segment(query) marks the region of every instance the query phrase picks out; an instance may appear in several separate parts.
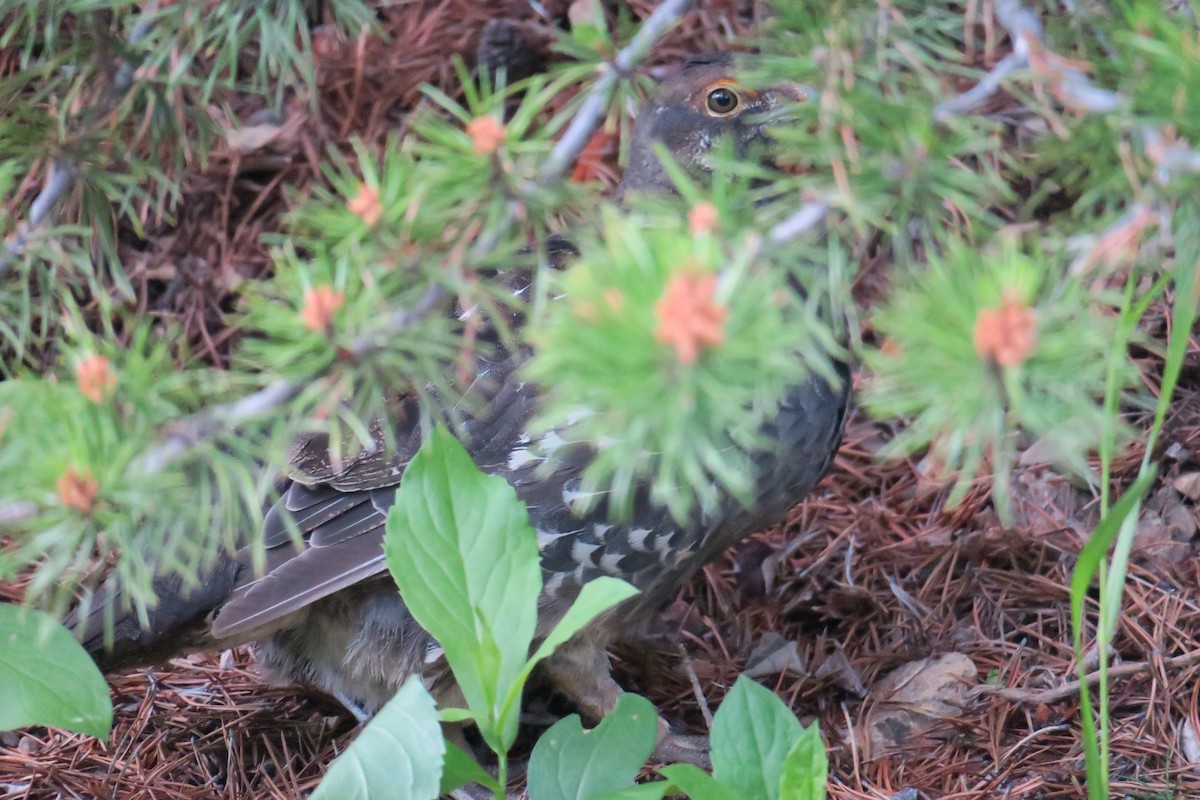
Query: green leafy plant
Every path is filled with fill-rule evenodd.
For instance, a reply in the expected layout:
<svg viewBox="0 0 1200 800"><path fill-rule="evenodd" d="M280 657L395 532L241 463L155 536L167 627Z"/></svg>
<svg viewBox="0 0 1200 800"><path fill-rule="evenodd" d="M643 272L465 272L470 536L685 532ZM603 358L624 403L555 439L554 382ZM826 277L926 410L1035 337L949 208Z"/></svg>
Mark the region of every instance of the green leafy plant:
<svg viewBox="0 0 1200 800"><path fill-rule="evenodd" d="M475 723L498 762L496 778L482 771L465 753L441 741L432 699L415 675L365 727L356 740L331 768L314 798L367 797L386 789L395 797L430 798L473 780L490 787L501 798L508 779L508 752L516 738L522 688L535 666L596 617L635 593L631 586L619 580L603 577L587 583L560 621L534 647L541 579L535 536L523 506L505 480L479 472L455 436L437 426L407 468L388 519L385 550L389 568L413 617L435 637L467 702L467 709L442 708L441 720ZM551 727L536 744L530 758L528 780L533 799L661 797L674 787L700 800L733 796L769 800L824 797L825 753L815 725L805 729L773 692L741 677L718 711L713 728L714 776L678 765L661 770L667 780L635 787L634 780L654 748L660 723L651 703L635 695L622 695L614 711L593 730L584 731L576 714ZM404 764L401 775L390 768L381 773L377 764Z"/></svg>
<svg viewBox="0 0 1200 800"><path fill-rule="evenodd" d="M825 775L824 750L814 725L805 729L790 711L780 703L774 693L744 677L739 680L720 708L727 713L714 717L712 734L714 778L732 788L741 797L764 797L768 800L822 797Z"/></svg>
<svg viewBox="0 0 1200 800"><path fill-rule="evenodd" d="M619 698L615 709L592 730L584 730L578 715L568 716L554 725L539 739L531 753L527 778L530 795L541 800L572 800L617 796L633 787L635 778L653 751L658 731L658 718L652 703L637 695L625 694Z"/></svg>
<svg viewBox="0 0 1200 800"><path fill-rule="evenodd" d="M777 695L743 675L736 682L714 716L711 739L713 771L712 775L691 764L672 764L656 770L665 779L633 785L633 780L652 750L658 722L651 705L639 696L623 695L614 712L592 730L583 730L576 714L559 721L541 736L530 757L528 784L532 800L617 800L621 798L660 798L669 793L681 792L694 800L824 800L827 769L825 750L816 724L804 728Z"/></svg>
<svg viewBox="0 0 1200 800"><path fill-rule="evenodd" d="M407 467L388 519L385 543L388 565L414 618L438 641L468 703L468 709L443 710L443 717L473 721L498 759L500 786L507 780L507 753L516 737L521 691L534 666L594 617L635 593L631 586L615 579L601 578L586 585L570 609L530 656L536 627L541 578L535 537L523 505L505 479L480 473L455 437L440 427L434 429L423 448ZM340 784L330 784L329 797L341 796Z"/></svg>
<svg viewBox="0 0 1200 800"><path fill-rule="evenodd" d="M349 800L384 796L403 798L433 798L438 796L442 778L442 765L446 752L433 699L421 684L419 676L411 676L392 699L381 708L348 749L331 764L320 786L311 796L311 800Z"/></svg>
<svg viewBox="0 0 1200 800"><path fill-rule="evenodd" d="M0 640L5 644L0 650L0 732L32 725L52 725L107 740L112 723L113 710L104 678L90 657L56 618L34 609L3 603L0 607Z"/></svg>

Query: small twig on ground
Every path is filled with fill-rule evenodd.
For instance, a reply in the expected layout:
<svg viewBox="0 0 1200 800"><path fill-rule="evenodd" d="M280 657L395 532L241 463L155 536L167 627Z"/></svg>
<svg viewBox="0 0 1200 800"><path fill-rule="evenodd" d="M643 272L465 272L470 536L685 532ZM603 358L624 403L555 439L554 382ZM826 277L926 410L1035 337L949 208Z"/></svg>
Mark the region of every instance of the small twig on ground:
<svg viewBox="0 0 1200 800"><path fill-rule="evenodd" d="M683 643L679 642L677 647L682 659L682 663L690 683L699 708L704 719L707 729L712 730L713 716L689 655Z"/></svg>
<svg viewBox="0 0 1200 800"><path fill-rule="evenodd" d="M986 685L978 686L972 691L976 695L993 695L1014 702L1031 705L1048 704L1078 695L1082 681L1073 680L1051 689L1037 691L1012 687L1001 687ZM1188 653L1158 661L1142 661L1115 665L1108 668L1107 672L1108 678L1115 678L1133 676L1160 666L1164 669L1174 669L1200 664L1200 650L1195 650ZM1102 673L1098 670L1087 674L1086 681L1089 686L1099 684Z"/></svg>

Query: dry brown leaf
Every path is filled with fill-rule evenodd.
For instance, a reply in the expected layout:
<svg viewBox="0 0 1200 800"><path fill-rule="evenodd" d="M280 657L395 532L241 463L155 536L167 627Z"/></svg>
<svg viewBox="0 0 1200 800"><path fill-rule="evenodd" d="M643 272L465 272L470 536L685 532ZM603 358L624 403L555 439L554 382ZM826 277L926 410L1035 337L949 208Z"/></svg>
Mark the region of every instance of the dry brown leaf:
<svg viewBox="0 0 1200 800"><path fill-rule="evenodd" d="M1200 500L1200 472L1191 472L1179 475L1172 482L1173 488L1181 494L1193 501Z"/></svg>
<svg viewBox="0 0 1200 800"><path fill-rule="evenodd" d="M1190 541L1197 531L1197 522L1193 509L1183 503L1180 495L1170 486L1163 486L1147 501L1144 512L1136 525L1134 536L1134 549L1141 555L1167 562L1175 562L1187 558L1191 548Z"/></svg>
<svg viewBox="0 0 1200 800"><path fill-rule="evenodd" d="M226 131L226 140L231 149L238 153L245 154L264 148L278 137L282 129L281 125L267 124L260 124Z"/></svg>
<svg viewBox="0 0 1200 800"><path fill-rule="evenodd" d="M776 675L782 672L789 672L801 675L806 674L796 641L786 640L776 632L767 632L762 637L749 656L743 674L753 678L761 678Z"/></svg>
<svg viewBox="0 0 1200 800"><path fill-rule="evenodd" d="M1099 522L1098 507L1090 493L1079 490L1066 478L1040 465L1015 469L1010 489L1014 528L1042 536L1061 531L1072 531L1085 539Z"/></svg>
<svg viewBox="0 0 1200 800"><path fill-rule="evenodd" d="M850 662L840 646L835 646L834 650L828 655L817 669L815 675L818 679L822 678L831 677L837 685L859 697L865 696L867 691L861 673Z"/></svg>
<svg viewBox="0 0 1200 800"><path fill-rule="evenodd" d="M619 138L616 132L609 132L602 129L595 132L581 151L572 170L571 182L578 183L601 179L610 188L614 187L619 179L619 172L614 168L619 151Z"/></svg>
<svg viewBox="0 0 1200 800"><path fill-rule="evenodd" d="M291 116L280 124L274 121L254 123L235 128L232 124L224 124L224 133L227 144L232 151L240 155L245 155L271 147L276 150L283 151L290 149L294 144L305 121L304 115Z"/></svg>
<svg viewBox="0 0 1200 800"><path fill-rule="evenodd" d="M1200 737L1190 719L1184 721L1180 731L1180 750L1187 764L1195 770L1200 771Z"/></svg>
<svg viewBox="0 0 1200 800"><path fill-rule="evenodd" d="M866 736L872 758L893 749L902 748L912 740L934 731L943 720L959 716L967 705L968 690L977 682L977 670L970 658L960 653L948 653L938 658L906 663L879 680L867 693L877 701L867 714Z"/></svg>

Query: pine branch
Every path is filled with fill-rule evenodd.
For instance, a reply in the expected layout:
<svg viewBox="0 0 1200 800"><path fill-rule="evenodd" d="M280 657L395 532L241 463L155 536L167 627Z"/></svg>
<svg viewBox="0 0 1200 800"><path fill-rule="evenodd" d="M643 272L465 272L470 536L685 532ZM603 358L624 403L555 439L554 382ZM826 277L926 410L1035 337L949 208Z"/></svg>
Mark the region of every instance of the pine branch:
<svg viewBox="0 0 1200 800"><path fill-rule="evenodd" d="M1161 186L1166 187L1175 179L1182 175L1200 173L1200 151L1190 148L1184 143L1167 137L1159 130L1148 126L1143 128L1142 135L1146 154L1156 163L1155 179Z"/></svg>
<svg viewBox="0 0 1200 800"><path fill-rule="evenodd" d="M1028 68L1049 79L1052 92L1063 103L1079 110L1098 113L1115 111L1124 100L1119 94L1096 86L1078 69L1049 50L1045 45L1043 28L1036 14L1022 6L1019 0L995 0L995 13L998 20L1008 32L1014 48L1012 53L1001 60L970 90L938 105L934 112L935 118L941 120L972 111L993 95L1008 77L1017 72Z"/></svg>
<svg viewBox="0 0 1200 800"><path fill-rule="evenodd" d="M62 196L72 188L79 171L77 164L71 160L63 159L51 162L49 174L41 191L30 207L29 221L19 225L17 234L6 244L0 255L0 278L1 280L24 251L33 232L46 221ZM133 85L133 76L136 65L126 59L120 66L113 84L115 91L108 93L104 100L106 111L116 107ZM157 12L158 2L153 0L142 10L142 18L132 27L127 43L131 46L135 45L147 36L153 27L148 20Z"/></svg>
<svg viewBox="0 0 1200 800"><path fill-rule="evenodd" d="M179 421L163 443L150 449L133 461L132 469L150 474L160 470L204 441L234 428L240 424L278 409L299 395L310 382L326 374L332 366L303 383L285 380L278 381L257 392L232 403L222 405ZM388 320L370 335L359 338L347 348L347 358L355 361L368 358L387 346L388 339L418 324L439 308L447 293L444 286L436 284L429 288L412 309L403 309L393 313Z"/></svg>
<svg viewBox="0 0 1200 800"><path fill-rule="evenodd" d="M61 197L73 186L78 170L73 162L64 160L51 162L48 177L41 191L31 205L29 220L19 225L16 235L6 243L3 251L0 255L0 279L4 276L24 251L33 232L45 222Z"/></svg>
<svg viewBox="0 0 1200 800"><path fill-rule="evenodd" d="M150 474L163 469L204 442L287 405L315 379L319 380L328 370L300 381L280 380L248 396L187 417L170 426L162 442L146 450L132 462L131 470ZM616 80L628 75L648 53L654 43L690 5L692 0L667 0L646 19L627 47L623 48L590 90L582 108L539 172L537 183L526 188L536 192L553 185L578 154L603 115L604 102ZM440 307L448 292L442 284L432 285L413 308L400 310L371 333L346 347L345 357L351 360L367 359L387 346L388 339L420 323ZM76 172L75 165L68 162L57 163L46 185L32 207L30 221L0 255L0 277L23 250L33 229L48 217L57 201L71 188ZM37 514L36 506L18 503L0 507L0 520L11 525ZM128 63L119 69L114 92L105 100L115 104L130 89L133 65ZM152 27L139 22L128 37L131 44L144 37ZM489 249L496 243L485 236L473 249Z"/></svg>
<svg viewBox="0 0 1200 800"><path fill-rule="evenodd" d="M615 80L629 73L649 52L653 45L690 5L692 0L667 0L647 18L627 46L619 52L611 65L592 87L581 109L539 172L538 190L554 184L585 144L602 115L604 101ZM289 381L279 381L243 399L181 421L162 444L145 453L134 462L137 469L152 472L161 469L205 440L235 427L240 423L282 407L296 397L307 385ZM399 333L424 319L437 308L446 295L445 287L434 284L413 309L399 311L371 337L359 340L348 348L348 355L354 359L366 358L383 347L388 337ZM495 238L484 238L473 247L473 251L485 252L496 246ZM820 215L786 237L790 238L815 224L824 214L823 209Z"/></svg>
<svg viewBox="0 0 1200 800"><path fill-rule="evenodd" d="M768 241L774 245L783 244L796 238L820 224L826 216L829 210L829 205L822 201L810 201L793 214L772 227L768 235Z"/></svg>
<svg viewBox="0 0 1200 800"><path fill-rule="evenodd" d="M605 104L611 89L618 79L626 77L648 53L653 44L672 26L691 4L692 0L665 0L643 23L628 45L617 54L612 64L606 64L601 75L590 89L575 117L539 172L539 183L545 185L553 182L574 160L586 143L603 116Z"/></svg>

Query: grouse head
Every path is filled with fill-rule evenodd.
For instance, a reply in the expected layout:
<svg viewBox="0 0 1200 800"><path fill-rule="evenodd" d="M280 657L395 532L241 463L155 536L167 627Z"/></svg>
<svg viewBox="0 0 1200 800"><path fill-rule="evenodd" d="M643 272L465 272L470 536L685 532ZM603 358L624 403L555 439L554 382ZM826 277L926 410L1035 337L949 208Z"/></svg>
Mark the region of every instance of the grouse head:
<svg viewBox="0 0 1200 800"><path fill-rule="evenodd" d="M694 57L683 63L679 71L663 82L658 92L643 106L634 126L626 170L618 192L623 195L631 191L672 192L673 184L654 147L657 141L688 171L694 173L708 170L707 155L724 138L731 140L735 154L744 158L755 144L763 142L768 114L787 102L806 99L805 91L795 84L783 83L767 88L752 88L737 80L735 71L749 56L726 53L715 53Z"/></svg>

